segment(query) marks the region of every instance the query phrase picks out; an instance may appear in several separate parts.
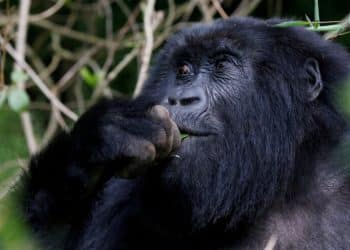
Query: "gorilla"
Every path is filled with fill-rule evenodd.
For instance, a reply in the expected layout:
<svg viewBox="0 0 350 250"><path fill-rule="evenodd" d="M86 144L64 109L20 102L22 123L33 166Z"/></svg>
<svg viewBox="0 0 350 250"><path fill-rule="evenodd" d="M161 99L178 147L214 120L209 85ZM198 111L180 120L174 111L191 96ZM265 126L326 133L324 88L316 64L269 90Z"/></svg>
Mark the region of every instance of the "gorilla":
<svg viewBox="0 0 350 250"><path fill-rule="evenodd" d="M348 124L336 105L335 94L350 72L350 57L344 48L332 42L324 40L317 34L300 27L283 28L277 25L281 21L276 19L266 21L252 18L234 18L226 20L218 20L210 24L199 24L181 31L170 38L156 57L140 96L131 100L104 100L94 106L81 117L69 133L61 133L45 148L31 160L28 172L23 175L21 204L24 217L45 249L302 249L350 249L350 179L340 164L336 164L334 155L348 132Z"/></svg>

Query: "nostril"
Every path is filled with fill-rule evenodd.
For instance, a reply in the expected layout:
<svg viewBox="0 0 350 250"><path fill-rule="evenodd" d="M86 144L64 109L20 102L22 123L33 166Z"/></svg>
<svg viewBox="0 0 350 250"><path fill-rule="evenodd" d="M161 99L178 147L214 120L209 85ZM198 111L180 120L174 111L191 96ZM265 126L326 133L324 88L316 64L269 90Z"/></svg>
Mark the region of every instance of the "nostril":
<svg viewBox="0 0 350 250"><path fill-rule="evenodd" d="M176 103L177 103L175 99L171 98L168 98L168 101L169 105L176 105Z"/></svg>
<svg viewBox="0 0 350 250"><path fill-rule="evenodd" d="M190 105L196 103L200 101L200 98L198 97L187 97L189 98L184 98L180 100L180 105L187 106L185 105Z"/></svg>

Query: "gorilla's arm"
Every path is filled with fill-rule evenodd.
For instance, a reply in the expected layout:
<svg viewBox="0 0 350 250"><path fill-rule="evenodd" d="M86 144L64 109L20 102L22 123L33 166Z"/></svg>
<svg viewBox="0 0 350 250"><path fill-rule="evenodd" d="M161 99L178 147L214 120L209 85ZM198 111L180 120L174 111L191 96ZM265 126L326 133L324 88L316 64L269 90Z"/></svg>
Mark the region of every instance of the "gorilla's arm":
<svg viewBox="0 0 350 250"><path fill-rule="evenodd" d="M26 215L31 224L39 230L53 225L80 224L90 212L92 204L104 183L113 176L132 177L141 174L158 159L169 154L172 149L180 144L179 131L166 110L159 106L150 107L141 103L129 102L106 101L95 106L81 117L71 132L58 135L44 150L31 159L28 173L24 178L24 204Z"/></svg>
<svg viewBox="0 0 350 250"><path fill-rule="evenodd" d="M82 212L87 210L88 203L87 194L84 190L86 185L89 181L87 173L83 170L81 165L72 153L72 136L68 133L62 133L55 138L42 152L32 158L30 162L28 174L24 175L24 203L26 216L30 222L36 229L58 223L66 223L71 220L78 211Z"/></svg>

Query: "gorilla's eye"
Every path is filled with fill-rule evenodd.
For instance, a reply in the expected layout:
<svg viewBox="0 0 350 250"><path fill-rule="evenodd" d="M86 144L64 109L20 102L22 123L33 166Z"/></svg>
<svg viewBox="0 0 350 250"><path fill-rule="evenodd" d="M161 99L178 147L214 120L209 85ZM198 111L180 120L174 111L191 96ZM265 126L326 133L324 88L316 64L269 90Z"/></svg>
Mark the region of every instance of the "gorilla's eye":
<svg viewBox="0 0 350 250"><path fill-rule="evenodd" d="M217 71L221 71L228 67L235 62L233 56L225 54L218 54L220 55L216 55L215 58L212 59L214 66L215 70Z"/></svg>
<svg viewBox="0 0 350 250"><path fill-rule="evenodd" d="M181 77L181 76L185 76L190 74L191 73L191 69L190 69L189 65L185 64L181 64L183 65L178 66L177 71L177 75Z"/></svg>
<svg viewBox="0 0 350 250"><path fill-rule="evenodd" d="M215 69L219 71L219 70L223 70L225 67L226 61L220 60L222 61L217 61L215 64Z"/></svg>

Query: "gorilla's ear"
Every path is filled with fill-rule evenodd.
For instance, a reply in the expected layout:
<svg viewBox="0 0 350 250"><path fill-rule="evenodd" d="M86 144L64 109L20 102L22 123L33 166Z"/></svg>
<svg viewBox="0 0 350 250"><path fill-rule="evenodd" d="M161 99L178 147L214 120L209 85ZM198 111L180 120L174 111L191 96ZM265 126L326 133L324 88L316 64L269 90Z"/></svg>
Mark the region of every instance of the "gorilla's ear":
<svg viewBox="0 0 350 250"><path fill-rule="evenodd" d="M304 69L306 73L306 86L305 93L306 101L312 102L313 101L318 97L321 92L323 88L323 83L319 67L318 61L313 58L308 58L305 63L304 65Z"/></svg>

